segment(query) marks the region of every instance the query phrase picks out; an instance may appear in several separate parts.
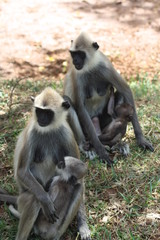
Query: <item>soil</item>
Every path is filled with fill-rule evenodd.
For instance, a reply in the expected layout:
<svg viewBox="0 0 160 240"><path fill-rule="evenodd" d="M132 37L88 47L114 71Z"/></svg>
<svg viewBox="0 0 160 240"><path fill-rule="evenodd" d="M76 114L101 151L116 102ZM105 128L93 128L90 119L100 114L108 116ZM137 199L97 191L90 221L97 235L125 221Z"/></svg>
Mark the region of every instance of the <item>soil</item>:
<svg viewBox="0 0 160 240"><path fill-rule="evenodd" d="M159 75L160 69L160 0L97 0L80 1L58 0L51 1L49 0L0 0L0 79L8 79L22 77L30 77L34 79L39 79L43 78L56 79L63 77L66 70L66 60L68 57L68 50L70 46L70 41L76 37L82 31L86 31L90 33L94 40L98 42L100 48L110 59L118 70L127 78L137 75L137 73L147 73L151 78L156 75Z"/></svg>

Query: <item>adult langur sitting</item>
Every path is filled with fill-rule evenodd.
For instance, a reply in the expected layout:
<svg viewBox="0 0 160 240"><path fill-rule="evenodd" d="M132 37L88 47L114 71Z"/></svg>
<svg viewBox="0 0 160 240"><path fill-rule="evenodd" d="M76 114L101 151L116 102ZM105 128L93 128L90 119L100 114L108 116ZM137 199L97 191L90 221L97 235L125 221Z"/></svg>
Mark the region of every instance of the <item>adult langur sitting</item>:
<svg viewBox="0 0 160 240"><path fill-rule="evenodd" d="M108 118L108 114L106 110L110 93L110 87L113 86L117 90L118 94L121 94L124 98L124 102L128 104L133 107L133 115L131 121L133 125L134 131L138 145L145 149L154 150L150 142L147 141L143 135L138 119L132 92L129 86L119 73L116 70L106 56L100 51L97 43L93 40L85 33L81 33L74 42L72 39L70 50L71 62L68 71L66 75L64 86L64 95L70 98L76 111L79 120L82 127L83 131L91 142L96 152L102 160L106 161L109 165L112 163L109 157L109 155L104 146L101 142L97 135L91 119L97 116L99 119L102 132L104 128L112 119Z"/></svg>

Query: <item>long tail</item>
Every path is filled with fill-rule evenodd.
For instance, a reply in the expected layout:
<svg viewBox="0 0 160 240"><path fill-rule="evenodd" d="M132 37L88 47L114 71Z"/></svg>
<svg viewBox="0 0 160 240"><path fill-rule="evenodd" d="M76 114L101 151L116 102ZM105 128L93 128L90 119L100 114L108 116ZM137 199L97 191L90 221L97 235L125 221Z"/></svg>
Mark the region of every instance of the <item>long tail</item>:
<svg viewBox="0 0 160 240"><path fill-rule="evenodd" d="M9 205L9 209L10 211L16 218L20 219L20 212L19 214L18 210L15 209L13 205Z"/></svg>

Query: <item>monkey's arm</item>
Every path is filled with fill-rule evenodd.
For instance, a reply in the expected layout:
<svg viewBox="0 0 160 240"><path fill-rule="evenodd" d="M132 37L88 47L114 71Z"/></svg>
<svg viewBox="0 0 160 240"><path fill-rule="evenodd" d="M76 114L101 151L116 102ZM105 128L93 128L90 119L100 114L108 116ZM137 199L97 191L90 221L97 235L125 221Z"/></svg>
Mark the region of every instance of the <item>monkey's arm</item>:
<svg viewBox="0 0 160 240"><path fill-rule="evenodd" d="M138 119L137 112L136 114L136 109L132 92L129 86L126 82L120 75L113 67L114 66L108 64L108 65L104 71L105 77L107 76L107 78L106 80L110 82L124 97L126 102L132 106L134 110L132 121L133 126L135 135L137 140L138 145L144 148L144 149L148 148L149 150L154 151L154 150L150 142L147 141L143 135Z"/></svg>
<svg viewBox="0 0 160 240"><path fill-rule="evenodd" d="M48 193L46 192L45 191L43 187L35 178L30 170L30 166L33 158L33 153L30 152L31 150L23 148L20 155L19 163L17 171L17 178L20 183L24 189L28 190L31 194L32 193L41 204L43 212L47 220L51 222L54 222L57 217L55 213L55 210L54 205L50 198Z"/></svg>
<svg viewBox="0 0 160 240"><path fill-rule="evenodd" d="M100 125L99 118L97 117L93 117L92 120L92 122L94 126L96 133L97 137L98 136L102 134Z"/></svg>
<svg viewBox="0 0 160 240"><path fill-rule="evenodd" d="M124 134L127 126L127 122L119 119L113 119L111 123L103 129L102 133L99 137L100 140L104 140L106 139L108 141L113 139L117 134L122 133L123 133L124 136Z"/></svg>

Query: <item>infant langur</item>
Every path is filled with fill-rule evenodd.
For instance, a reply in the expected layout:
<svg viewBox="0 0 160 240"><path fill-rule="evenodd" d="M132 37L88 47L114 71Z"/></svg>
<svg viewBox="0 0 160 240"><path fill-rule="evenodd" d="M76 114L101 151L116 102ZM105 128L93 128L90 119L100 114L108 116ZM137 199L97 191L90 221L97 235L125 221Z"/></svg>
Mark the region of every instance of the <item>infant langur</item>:
<svg viewBox="0 0 160 240"><path fill-rule="evenodd" d="M110 123L101 131L101 130L98 117L94 117L92 120L94 126L97 134L100 140L104 145L109 145L107 146L113 147L113 149L117 148L119 151L125 155L129 154L129 146L126 144L122 144L122 142L121 141L125 134L127 129L127 125L131 120L133 116L133 108L130 104L124 103L123 98L121 97L117 98L118 100L115 104L115 95L113 87L111 87L110 99L109 99L107 112L111 117L112 119Z"/></svg>
<svg viewBox="0 0 160 240"><path fill-rule="evenodd" d="M58 218L55 223L51 223L47 221L44 215L41 210L36 221L34 225L34 230L35 234L40 235L44 239L54 239L58 240L63 234L66 230L68 226L76 215L83 197L83 179L87 171L87 165L80 160L76 158L70 157L65 157L65 166L62 170L56 167L56 172L57 176L53 177L53 178L49 187L49 191L48 192L50 197L54 204ZM10 206L10 210L16 217L20 217L19 212L14 209L13 206Z"/></svg>

